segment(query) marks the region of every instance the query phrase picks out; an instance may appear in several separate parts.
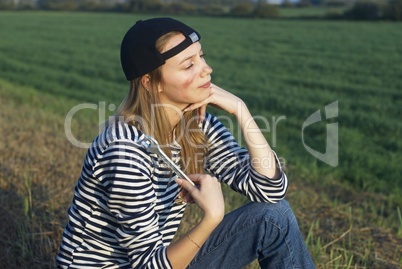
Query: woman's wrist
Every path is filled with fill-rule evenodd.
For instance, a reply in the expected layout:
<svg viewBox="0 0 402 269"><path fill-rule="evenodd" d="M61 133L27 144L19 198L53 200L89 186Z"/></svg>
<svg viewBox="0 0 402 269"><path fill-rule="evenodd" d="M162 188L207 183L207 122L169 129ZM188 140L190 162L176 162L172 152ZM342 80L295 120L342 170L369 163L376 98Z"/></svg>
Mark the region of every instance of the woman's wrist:
<svg viewBox="0 0 402 269"><path fill-rule="evenodd" d="M221 213L213 213L215 214L209 213L210 214L205 213L204 216L200 222L199 225L204 225L208 227L213 230L214 229L218 226L223 219L224 213L220 214Z"/></svg>
<svg viewBox="0 0 402 269"><path fill-rule="evenodd" d="M242 99L238 98L237 98L234 111L234 112L230 114L232 114L236 117L238 121L239 121L241 117L244 113L244 112L248 112L248 109L246 104Z"/></svg>

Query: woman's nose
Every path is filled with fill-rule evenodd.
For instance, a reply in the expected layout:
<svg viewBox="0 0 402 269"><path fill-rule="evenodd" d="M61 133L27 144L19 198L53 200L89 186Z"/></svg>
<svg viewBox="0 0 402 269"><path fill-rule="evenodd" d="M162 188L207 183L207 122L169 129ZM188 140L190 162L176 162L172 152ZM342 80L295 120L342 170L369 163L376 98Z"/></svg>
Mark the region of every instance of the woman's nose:
<svg viewBox="0 0 402 269"><path fill-rule="evenodd" d="M213 72L213 70L205 61L202 71L202 75L203 77L208 76Z"/></svg>

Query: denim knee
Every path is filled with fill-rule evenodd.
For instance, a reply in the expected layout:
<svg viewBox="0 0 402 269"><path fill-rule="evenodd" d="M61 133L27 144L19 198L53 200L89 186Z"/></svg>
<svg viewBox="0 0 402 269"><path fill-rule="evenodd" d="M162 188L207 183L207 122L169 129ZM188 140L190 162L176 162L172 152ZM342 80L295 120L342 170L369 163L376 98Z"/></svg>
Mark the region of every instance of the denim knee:
<svg viewBox="0 0 402 269"><path fill-rule="evenodd" d="M282 200L275 204L269 204L269 206L265 207L264 214L266 236L268 235L263 242L263 246L266 247L261 253L259 261L261 268L307 268L311 269L315 268L305 244L295 216L289 204L286 200Z"/></svg>
<svg viewBox="0 0 402 269"><path fill-rule="evenodd" d="M265 219L278 220L278 222L281 222L281 220L293 220L295 217L291 208L289 204L286 200L281 200L280 202L268 204L269 203L250 203L251 208L250 210L255 212L263 218Z"/></svg>
<svg viewBox="0 0 402 269"><path fill-rule="evenodd" d="M286 200L282 200L277 203L271 204L266 204L256 203L252 206L255 211L258 215L261 220L263 220L263 223L268 224L268 226L273 225L283 232L288 233L285 231L294 230L299 230L298 224L295 216L289 204Z"/></svg>

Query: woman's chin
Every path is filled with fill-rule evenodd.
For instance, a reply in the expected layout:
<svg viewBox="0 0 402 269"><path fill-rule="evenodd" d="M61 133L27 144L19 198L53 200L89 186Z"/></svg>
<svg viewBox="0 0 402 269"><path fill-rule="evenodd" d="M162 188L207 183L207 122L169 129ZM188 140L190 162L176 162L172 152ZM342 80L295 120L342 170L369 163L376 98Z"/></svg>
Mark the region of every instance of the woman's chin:
<svg viewBox="0 0 402 269"><path fill-rule="evenodd" d="M197 97L197 102L201 102L210 96L211 92L211 90L209 87L208 89L204 89L200 91Z"/></svg>

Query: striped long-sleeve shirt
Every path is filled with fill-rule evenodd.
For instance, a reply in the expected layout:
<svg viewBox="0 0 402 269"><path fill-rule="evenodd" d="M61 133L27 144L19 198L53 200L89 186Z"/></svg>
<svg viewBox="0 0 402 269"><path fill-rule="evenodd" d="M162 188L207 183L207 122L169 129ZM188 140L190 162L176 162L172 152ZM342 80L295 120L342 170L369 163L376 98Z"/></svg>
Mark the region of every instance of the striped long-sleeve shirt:
<svg viewBox="0 0 402 269"><path fill-rule="evenodd" d="M156 155L150 154L142 147L140 142L144 135L134 127L121 122L115 122L107 127L94 141L88 150L79 179L76 185L72 204L68 211L69 221L63 233L62 243L56 260L59 268L171 268L166 252L166 248L172 240L177 230L184 212L185 204L175 203L180 188L171 178L175 176L171 171ZM284 198L287 187L287 179L282 170L280 179L270 179L256 172L251 166L248 152L237 144L233 136L216 117L207 114L201 128L206 135L209 145L205 162L205 170L236 191L242 193L251 201L274 203ZM180 147L176 142L170 145L173 161L179 164Z"/></svg>

